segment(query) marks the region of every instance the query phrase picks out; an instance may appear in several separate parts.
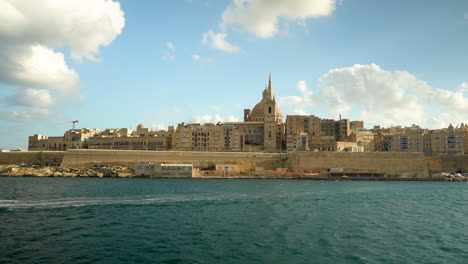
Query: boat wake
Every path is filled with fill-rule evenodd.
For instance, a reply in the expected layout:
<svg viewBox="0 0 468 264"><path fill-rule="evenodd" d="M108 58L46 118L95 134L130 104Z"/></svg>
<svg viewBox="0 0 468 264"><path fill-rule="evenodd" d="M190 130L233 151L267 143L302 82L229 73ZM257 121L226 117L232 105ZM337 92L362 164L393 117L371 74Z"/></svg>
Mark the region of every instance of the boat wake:
<svg viewBox="0 0 468 264"><path fill-rule="evenodd" d="M265 193L263 194L250 195L246 194L216 195L180 195L160 196L150 195L126 197L87 197L65 198L56 199L34 200L0 200L0 208L9 210L34 208L41 209L48 209L70 207L97 206L116 205L142 205L161 204L180 203L189 202L208 201L219 202L225 201L242 202L242 200L246 200L270 198L290 197L291 194L285 193Z"/></svg>

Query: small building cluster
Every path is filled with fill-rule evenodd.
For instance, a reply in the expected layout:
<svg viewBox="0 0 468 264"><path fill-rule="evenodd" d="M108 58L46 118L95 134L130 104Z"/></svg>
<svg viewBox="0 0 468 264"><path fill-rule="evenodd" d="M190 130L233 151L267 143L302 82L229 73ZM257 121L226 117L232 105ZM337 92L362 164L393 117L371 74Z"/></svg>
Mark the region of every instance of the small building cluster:
<svg viewBox="0 0 468 264"><path fill-rule="evenodd" d="M135 175L143 177L155 177L182 178L193 177L193 164L166 164L144 163L138 163L135 167Z"/></svg>
<svg viewBox="0 0 468 264"><path fill-rule="evenodd" d="M371 129L364 129L364 121L352 121L340 118L339 120L325 119L312 115L287 115L284 123L281 110L276 101L271 76L263 92L262 100L252 109L244 109L244 122L226 122L214 124L209 123L203 124L194 123L190 124L180 123L176 127L171 126L166 130L152 130L141 124L134 130L126 128L101 130L84 128L67 130L62 137L49 137L37 134L29 137L28 150L45 151L63 151L69 149L147 150L160 151L175 150L179 151L250 152L333 151L368 152L381 151L404 152L423 152L427 155L446 154L459 154L468 153L468 124L463 123L455 127L451 125L445 129L431 130L420 128L419 126L382 128L378 125Z"/></svg>

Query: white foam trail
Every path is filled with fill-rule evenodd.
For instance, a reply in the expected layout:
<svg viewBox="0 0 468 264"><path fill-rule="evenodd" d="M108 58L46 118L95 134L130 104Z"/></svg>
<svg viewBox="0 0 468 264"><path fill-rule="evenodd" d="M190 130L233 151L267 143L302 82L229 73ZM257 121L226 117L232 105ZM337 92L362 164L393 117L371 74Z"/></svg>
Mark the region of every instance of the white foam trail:
<svg viewBox="0 0 468 264"><path fill-rule="evenodd" d="M208 201L225 201L252 199L270 198L291 197L292 195L288 193L265 193L256 195L242 194L216 195L201 196L197 195L162 196L157 196L147 195L143 196L107 197L99 197L95 198L88 197L66 198L42 200L0 200L0 208L11 209L24 209L29 208L48 209L70 207L97 206L114 205L142 205L155 204L176 203L185 202Z"/></svg>

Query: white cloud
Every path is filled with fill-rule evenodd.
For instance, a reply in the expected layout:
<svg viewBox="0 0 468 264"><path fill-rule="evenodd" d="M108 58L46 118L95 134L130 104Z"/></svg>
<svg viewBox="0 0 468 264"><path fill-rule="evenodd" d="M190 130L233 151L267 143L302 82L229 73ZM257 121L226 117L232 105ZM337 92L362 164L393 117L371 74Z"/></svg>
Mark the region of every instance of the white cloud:
<svg viewBox="0 0 468 264"><path fill-rule="evenodd" d="M21 91L16 95L6 97L6 103L10 105L14 105L30 107L46 108L55 104L56 103L50 94L49 90L43 89L38 89L28 88Z"/></svg>
<svg viewBox="0 0 468 264"><path fill-rule="evenodd" d="M215 124L219 122L237 122L240 120L234 116L230 115L229 116L213 115L207 115L209 114L205 115L195 116L191 118L190 122L195 123L205 124L206 123L211 123Z"/></svg>
<svg viewBox="0 0 468 264"><path fill-rule="evenodd" d="M226 30L230 27L239 26L243 29L252 33L262 38L269 38L278 34L280 30L279 25L279 20L292 21L301 23L310 18L314 18L331 15L335 9L336 5L336 0L290 0L286 1L282 0L233 0L231 4L224 11L222 15L222 20L221 27Z"/></svg>
<svg viewBox="0 0 468 264"><path fill-rule="evenodd" d="M375 64L359 65L331 70L320 77L319 82L320 92L315 96L303 81L298 82L298 89L303 96L289 96L280 98L280 102L295 107L298 112L303 111L304 108L317 106L326 108L330 116L346 115L354 111L359 113L359 119L369 123L380 124L385 126L399 124L405 125L416 124L432 128L446 127L450 123L468 122L468 99L464 94L466 83L461 84L458 91L454 91L431 87L428 83L405 71L385 71Z"/></svg>
<svg viewBox="0 0 468 264"><path fill-rule="evenodd" d="M199 61L201 57L201 56L197 54L193 54L192 57L193 60L195 61Z"/></svg>
<svg viewBox="0 0 468 264"><path fill-rule="evenodd" d="M55 105L56 100L53 96L73 94L75 98L80 98L80 91L81 83L78 74L67 65L64 53L55 50L61 48L69 48L71 58L79 63L83 58L96 60L100 47L108 45L121 33L125 23L124 15L119 3L111 0L70 0L66 1L48 0L37 0L32 3L26 0L0 0L0 82L16 89L16 95L10 96L6 105L0 107L0 118L16 121L34 120L36 116L46 115L49 111L48 107ZM37 97L34 103L33 96Z"/></svg>
<svg viewBox="0 0 468 264"><path fill-rule="evenodd" d="M29 43L27 44L39 43L46 46L58 47L59 46L69 46L71 49L71 55L73 59L79 60L84 57L92 60L99 51L99 47L108 45L121 33L125 23L124 15L118 2L106 0L69 0L65 1L49 0L36 0L32 5L30 1L24 0L0 0L0 15L0 39L16 43Z"/></svg>
<svg viewBox="0 0 468 264"><path fill-rule="evenodd" d="M170 41L166 43L167 48L171 51L174 52L175 50L175 45L171 42Z"/></svg>
<svg viewBox="0 0 468 264"><path fill-rule="evenodd" d="M464 14L464 18L467 19L468 19L468 12Z"/></svg>
<svg viewBox="0 0 468 264"><path fill-rule="evenodd" d="M293 110L292 113L294 115L308 115L308 114L305 110L300 108L297 108Z"/></svg>
<svg viewBox="0 0 468 264"><path fill-rule="evenodd" d="M279 103L281 104L285 104L294 105L295 107L306 106L312 106L316 105L316 103L317 97L315 96L314 95L312 91L308 89L306 81L302 80L301 80L297 83L296 87L298 91L303 95L299 96L285 96L279 97ZM305 111L304 110L300 108L296 108L295 112L297 112L294 114L298 114L299 112L303 113Z"/></svg>
<svg viewBox="0 0 468 264"><path fill-rule="evenodd" d="M158 130L156 131L163 130L167 130L167 126L163 123L160 123L156 124L152 124L151 127L152 130Z"/></svg>
<svg viewBox="0 0 468 264"><path fill-rule="evenodd" d="M44 117L45 116L49 115L49 110L45 108L26 108L23 110L12 110L6 109L2 106L0 104L0 119L5 120L24 123L35 121Z"/></svg>
<svg viewBox="0 0 468 264"><path fill-rule="evenodd" d="M464 92L467 91L468 91L468 82L463 82L465 83L461 83L459 87L460 91Z"/></svg>
<svg viewBox="0 0 468 264"><path fill-rule="evenodd" d="M237 46L233 45L226 40L227 32L231 30L238 31L247 31L252 33L261 38L270 38L275 36L281 31L279 23L293 21L300 25L304 26L307 19L328 16L332 14L336 7L336 0L290 0L286 1L282 0L232 0L231 4L224 10L221 16L220 33L215 33L211 30L203 35L203 43L213 48L227 52L234 53L242 50Z"/></svg>
<svg viewBox="0 0 468 264"><path fill-rule="evenodd" d="M174 60L176 58L175 54L175 50L176 50L175 46L172 42L168 41L167 43L166 41L166 46L168 50L166 50L161 58L162 60L171 61L169 60Z"/></svg>
<svg viewBox="0 0 468 264"><path fill-rule="evenodd" d="M78 89L80 85L80 80L76 71L70 69L66 64L64 55L59 52L54 52L53 50L41 45L31 45L18 49L13 48L8 50L8 60L0 60L0 81L22 87L30 87L46 89L55 89L65 91L74 91Z"/></svg>
<svg viewBox="0 0 468 264"><path fill-rule="evenodd" d="M215 33L211 30L208 31L208 32L204 34L202 39L202 43L216 49L226 52L232 53L239 52L240 48L228 42L226 39L227 34L223 33Z"/></svg>

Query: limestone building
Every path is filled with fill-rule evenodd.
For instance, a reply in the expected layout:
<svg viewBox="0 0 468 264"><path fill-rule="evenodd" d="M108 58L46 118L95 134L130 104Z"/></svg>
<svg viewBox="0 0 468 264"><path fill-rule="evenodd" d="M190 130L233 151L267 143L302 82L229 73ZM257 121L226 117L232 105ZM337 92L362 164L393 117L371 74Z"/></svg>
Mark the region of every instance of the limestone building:
<svg viewBox="0 0 468 264"><path fill-rule="evenodd" d="M180 123L177 127L174 133L173 138L172 149L182 151L214 151L218 152L227 151L242 151L243 143L241 139L241 134L238 127L232 125L220 124L188 124Z"/></svg>
<svg viewBox="0 0 468 264"><path fill-rule="evenodd" d="M455 128L450 124L447 129L441 129L428 131L424 136L424 143L423 150L426 155L449 154L453 155L456 154L461 154L468 153L468 127L463 122L459 128Z"/></svg>
<svg viewBox="0 0 468 264"><path fill-rule="evenodd" d="M285 139L285 129L281 110L276 101L271 75L270 73L268 83L263 92L261 101L252 109L244 109L244 122L229 122L214 124L188 124L182 123L175 127L170 127L166 130L155 131L147 128L142 124L138 125L136 130L126 128L108 129L102 131L95 129L73 129L68 131L61 137L48 137L40 135L29 136L29 150L44 150L63 151L69 149L103 149L126 150L179 150L202 151L248 151L279 152L284 149Z"/></svg>
<svg viewBox="0 0 468 264"><path fill-rule="evenodd" d="M38 134L29 137L28 146L28 150L61 151L69 149L80 149L87 148L87 142L89 138L101 132L97 129L91 129L83 128L81 129L72 129L65 132L63 136L54 137L50 137Z"/></svg>
<svg viewBox="0 0 468 264"><path fill-rule="evenodd" d="M270 73L268 84L263 91L261 101L255 105L253 109L244 109L244 122L228 122L213 124L188 124L182 123L177 126L173 138L173 150L180 150L203 151L250 151L273 152L279 152L283 150L285 141L283 118L281 110L276 101L272 80Z"/></svg>
<svg viewBox="0 0 468 264"><path fill-rule="evenodd" d="M444 129L433 130L423 129L415 125L408 127L394 126L387 128L376 126L372 129L364 129L364 121L351 121L347 119L323 119L313 115L288 115L284 124L282 111L276 101L271 73L260 100L252 109L244 109L244 122L219 122L215 124L192 124L180 123L175 127L171 126L166 130L152 130L140 123L135 130L127 128L106 129L102 131L98 129L72 129L65 132L63 136L50 137L37 134L29 137L28 150L64 151L68 149L101 149L124 150L149 150L158 151L175 150L179 151L248 152L333 151L362 151L366 152L381 151L404 152L422 152L427 155L454 154L468 153L468 125L463 123L456 127L450 126Z"/></svg>
<svg viewBox="0 0 468 264"><path fill-rule="evenodd" d="M278 152L282 151L285 143L285 128L283 122L283 116L281 110L276 101L271 74L270 74L268 83L263 92L262 100L252 109L244 109L244 123L257 122L263 123L263 151L268 152Z"/></svg>
<svg viewBox="0 0 468 264"><path fill-rule="evenodd" d="M322 119L313 115L288 115L286 119L286 147L287 151L295 151L301 149L303 144L303 133L307 134L308 149L312 150L333 151L338 151L337 142L351 142L351 131L350 126L351 122L347 119L334 120L330 119Z"/></svg>

